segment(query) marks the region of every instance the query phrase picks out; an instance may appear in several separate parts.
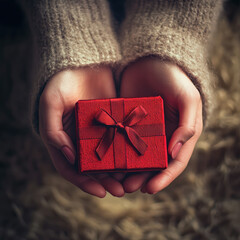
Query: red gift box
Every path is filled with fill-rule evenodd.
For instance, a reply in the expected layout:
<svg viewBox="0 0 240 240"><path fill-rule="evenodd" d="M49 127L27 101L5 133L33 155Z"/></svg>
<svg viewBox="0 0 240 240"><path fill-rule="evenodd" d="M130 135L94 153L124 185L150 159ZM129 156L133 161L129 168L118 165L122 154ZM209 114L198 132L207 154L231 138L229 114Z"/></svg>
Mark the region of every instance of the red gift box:
<svg viewBox="0 0 240 240"><path fill-rule="evenodd" d="M79 172L88 172L141 171L149 171L167 168L167 153L164 118L163 103L162 97L157 97L131 98L99 99L101 100L79 100L76 104L76 128L78 159L77 163Z"/></svg>

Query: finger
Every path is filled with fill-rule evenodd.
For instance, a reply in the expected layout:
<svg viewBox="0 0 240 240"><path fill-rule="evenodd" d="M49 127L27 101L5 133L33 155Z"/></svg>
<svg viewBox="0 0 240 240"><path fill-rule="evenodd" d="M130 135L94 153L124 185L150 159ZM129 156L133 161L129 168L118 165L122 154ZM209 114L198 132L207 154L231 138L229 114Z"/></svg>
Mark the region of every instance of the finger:
<svg viewBox="0 0 240 240"><path fill-rule="evenodd" d="M116 173L111 173L111 175L112 177L120 182L125 178L126 174L127 173L122 173L118 172Z"/></svg>
<svg viewBox="0 0 240 240"><path fill-rule="evenodd" d="M196 125L196 130L197 128L195 135L184 144L179 153L177 157L169 164L168 168L162 171L151 179L149 181L146 185L145 191L151 194L153 194L159 191L160 191L166 187L176 178L183 172L187 165L191 156L197 141L199 138L201 134L202 130L202 107L200 103L198 110Z"/></svg>
<svg viewBox="0 0 240 240"><path fill-rule="evenodd" d="M142 184L141 189L140 189L142 193L147 193L147 186L146 188L149 179L152 179L150 178L159 173L159 170L158 173L152 173L146 181Z"/></svg>
<svg viewBox="0 0 240 240"><path fill-rule="evenodd" d="M149 172L145 172L143 173L139 173L131 175L124 180L123 185L125 192L130 193L134 192L141 188L142 186L153 173Z"/></svg>
<svg viewBox="0 0 240 240"><path fill-rule="evenodd" d="M45 144L53 146L61 151L64 155L67 160L72 164L74 164L75 160L76 153L75 148L70 137L68 135L63 129L62 119L63 117L64 106L58 96L54 99L50 99L45 95L43 95L40 100L39 113L39 128L40 134Z"/></svg>
<svg viewBox="0 0 240 240"><path fill-rule="evenodd" d="M178 155L177 158L170 162L168 168L155 176L148 182L146 186L145 191L151 194L154 194L159 191L165 188L166 187L176 178L183 172L187 165L195 144L195 139L192 138L192 139L183 146Z"/></svg>
<svg viewBox="0 0 240 240"><path fill-rule="evenodd" d="M178 128L175 130L170 140L168 148L168 151L172 158L175 159L183 145L192 137L193 137L196 131L196 123L197 113L199 108L199 104L201 104L201 101L199 95L198 93L195 97L190 97L182 98L180 99L178 109L179 107L179 118L180 116Z"/></svg>
<svg viewBox="0 0 240 240"><path fill-rule="evenodd" d="M98 174L94 175L94 176L108 192L114 196L119 197L125 196L124 195L125 193L123 187L121 183L115 179L110 176L110 175L106 173L107 174Z"/></svg>
<svg viewBox="0 0 240 240"><path fill-rule="evenodd" d="M141 192L144 193L148 192L147 191L146 189L146 185L143 185L142 189L141 187Z"/></svg>
<svg viewBox="0 0 240 240"><path fill-rule="evenodd" d="M66 161L65 160L60 151L53 147L49 146L47 147L53 163L56 169L62 177L69 181L70 182L75 185L83 191L90 194L101 198L105 197L106 193L106 192L103 186L95 180L86 175L80 174L77 173L70 164Z"/></svg>

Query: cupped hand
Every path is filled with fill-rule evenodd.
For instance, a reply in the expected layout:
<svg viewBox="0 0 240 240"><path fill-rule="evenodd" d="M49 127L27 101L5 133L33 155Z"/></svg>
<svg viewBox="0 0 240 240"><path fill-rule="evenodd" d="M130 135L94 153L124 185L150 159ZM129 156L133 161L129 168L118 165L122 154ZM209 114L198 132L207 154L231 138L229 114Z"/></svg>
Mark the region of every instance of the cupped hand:
<svg viewBox="0 0 240 240"><path fill-rule="evenodd" d="M163 98L164 102L166 132L168 144L168 152L170 157L168 168L159 172L148 172L132 174L128 175L123 183L124 188L126 192L133 192L141 188L141 192L153 194L165 188L176 178L183 172L187 165L194 149L196 143L201 134L203 126L202 111L202 103L200 93L186 74L175 64L168 62L164 62L156 58L144 58L128 66L122 75L121 80L120 97L138 97L155 96L159 95Z"/></svg>
<svg viewBox="0 0 240 240"><path fill-rule="evenodd" d="M53 163L58 172L66 179L87 193L100 197L104 197L106 194L106 190L115 196L120 196L124 195L124 191L122 185L117 179L121 179L121 174L115 174L115 177L108 174L97 174L93 175L78 174L73 167L76 156L76 148L74 144L75 140L75 125L74 110L75 104L79 99L84 99L112 98L116 97L115 87L112 74L112 70L108 67L100 67L94 68L86 67L84 68L71 69L62 71L53 76L46 85L40 98L39 111L39 127L40 135L49 152Z"/></svg>

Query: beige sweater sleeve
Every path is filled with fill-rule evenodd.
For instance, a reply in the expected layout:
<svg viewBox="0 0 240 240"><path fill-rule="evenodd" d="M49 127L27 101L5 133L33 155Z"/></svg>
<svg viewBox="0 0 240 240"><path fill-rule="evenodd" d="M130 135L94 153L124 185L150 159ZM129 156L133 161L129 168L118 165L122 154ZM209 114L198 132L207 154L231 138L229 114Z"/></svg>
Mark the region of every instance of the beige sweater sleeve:
<svg viewBox="0 0 240 240"><path fill-rule="evenodd" d="M163 60L167 60L173 62L182 68L190 78L201 93L203 103L204 119L206 119L207 113L211 107L211 79L207 64L207 44L217 20L222 5L221 1L215 0L191 0L187 1L183 0L130 0L125 3L126 16L121 26L119 37L122 53L121 69L123 69L130 63L142 57L152 55L157 56Z"/></svg>
<svg viewBox="0 0 240 240"><path fill-rule="evenodd" d="M38 131L38 108L39 98L47 81L56 73L67 68L100 64L106 64L113 65L121 58L118 43L116 40L115 34L112 29L112 19L107 0L62 0L25 0L24 9L25 7L29 20L30 26L34 36L36 45L37 69L34 77L33 108L33 120L34 128Z"/></svg>

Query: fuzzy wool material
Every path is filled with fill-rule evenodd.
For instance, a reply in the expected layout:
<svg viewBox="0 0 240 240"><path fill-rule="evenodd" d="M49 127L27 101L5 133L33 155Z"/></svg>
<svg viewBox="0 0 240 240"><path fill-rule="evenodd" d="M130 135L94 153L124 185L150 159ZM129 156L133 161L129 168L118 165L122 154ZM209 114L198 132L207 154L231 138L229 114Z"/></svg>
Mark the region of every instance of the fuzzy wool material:
<svg viewBox="0 0 240 240"><path fill-rule="evenodd" d="M120 81L122 71L131 63L143 57L150 56L157 56L160 60L174 62L187 74L201 94L203 103L203 113L204 123L213 105L211 89L214 78L209 70L207 60L208 44L217 22L222 6L222 0L206 0L200 1L196 0L186 1L180 0L176 1L148 0L119 1L91 0L78 1L74 0L46 0L26 1L25 7L36 44L37 68L34 74L35 81L33 95L33 121L34 127L38 132L38 109L39 99L46 83L53 75L62 70L75 67L94 66L101 64L105 64L116 67L117 80Z"/></svg>

